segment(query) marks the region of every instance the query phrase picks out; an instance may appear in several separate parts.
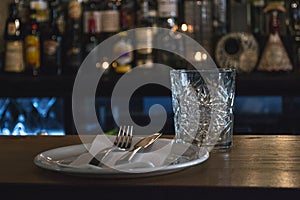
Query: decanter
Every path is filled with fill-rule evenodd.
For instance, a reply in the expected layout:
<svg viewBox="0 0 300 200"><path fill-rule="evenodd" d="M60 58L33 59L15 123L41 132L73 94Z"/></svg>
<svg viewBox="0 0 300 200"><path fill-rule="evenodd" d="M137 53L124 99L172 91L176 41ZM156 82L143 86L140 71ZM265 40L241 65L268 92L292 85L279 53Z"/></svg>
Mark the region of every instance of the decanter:
<svg viewBox="0 0 300 200"><path fill-rule="evenodd" d="M291 71L293 68L289 57L285 47L280 36L280 30L279 17L278 19L279 12L284 12L286 11L284 7L280 5L275 6L269 5L271 6L267 6L264 10L265 13L271 13L270 26L270 31L269 35L268 40L264 48L257 70L260 71L265 71L269 72L278 71Z"/></svg>

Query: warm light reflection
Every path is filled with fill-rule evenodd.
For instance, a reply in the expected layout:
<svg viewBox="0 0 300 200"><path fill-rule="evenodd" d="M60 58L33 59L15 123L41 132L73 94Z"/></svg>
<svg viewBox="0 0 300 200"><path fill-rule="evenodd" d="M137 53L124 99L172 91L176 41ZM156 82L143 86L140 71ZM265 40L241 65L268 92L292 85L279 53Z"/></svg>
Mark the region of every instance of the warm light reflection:
<svg viewBox="0 0 300 200"><path fill-rule="evenodd" d="M195 61L201 62L199 61L207 60L207 54L205 53L203 53L199 51L197 51L196 53L195 51L194 57Z"/></svg>
<svg viewBox="0 0 300 200"><path fill-rule="evenodd" d="M101 64L101 62L97 62L96 64L96 68L103 68L104 70L109 68L109 62L105 61L104 60Z"/></svg>
<svg viewBox="0 0 300 200"><path fill-rule="evenodd" d="M188 25L187 29L188 27L188 32L193 33L194 31L194 27L192 25Z"/></svg>
<svg viewBox="0 0 300 200"><path fill-rule="evenodd" d="M15 25L16 29L19 29L20 25L20 22L17 18L15 21Z"/></svg>
<svg viewBox="0 0 300 200"><path fill-rule="evenodd" d="M96 68L100 68L101 66L101 65L98 61L96 64Z"/></svg>
<svg viewBox="0 0 300 200"><path fill-rule="evenodd" d="M187 24L182 24L181 26L181 30L185 32L189 29L188 28Z"/></svg>

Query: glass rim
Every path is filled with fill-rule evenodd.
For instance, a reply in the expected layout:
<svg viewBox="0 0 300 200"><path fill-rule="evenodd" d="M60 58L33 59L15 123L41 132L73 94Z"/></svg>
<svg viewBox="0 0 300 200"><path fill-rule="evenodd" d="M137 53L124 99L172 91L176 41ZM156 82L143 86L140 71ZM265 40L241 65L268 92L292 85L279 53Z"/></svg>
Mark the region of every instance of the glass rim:
<svg viewBox="0 0 300 200"><path fill-rule="evenodd" d="M218 72L236 72L236 69L234 68L212 68L208 69L172 69L169 71L180 72L211 72L213 71Z"/></svg>

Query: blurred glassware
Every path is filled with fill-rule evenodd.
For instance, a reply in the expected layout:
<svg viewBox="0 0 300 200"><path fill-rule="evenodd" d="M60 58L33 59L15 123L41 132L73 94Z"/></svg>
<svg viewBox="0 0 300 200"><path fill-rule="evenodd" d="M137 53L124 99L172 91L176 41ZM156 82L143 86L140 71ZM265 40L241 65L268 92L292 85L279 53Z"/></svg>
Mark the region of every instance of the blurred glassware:
<svg viewBox="0 0 300 200"><path fill-rule="evenodd" d="M45 97L43 98L33 98L32 100L32 104L34 108L38 111L40 119L40 128L38 132L36 133L39 135L47 135L47 128L48 114L51 107L55 104L56 100L56 98L54 97Z"/></svg>
<svg viewBox="0 0 300 200"><path fill-rule="evenodd" d="M26 129L26 135L35 135L40 129L40 125L38 122L38 114L33 108L32 102L32 98L16 98L15 101L16 106L19 112L19 118L21 118L17 121L23 121L24 128Z"/></svg>
<svg viewBox="0 0 300 200"><path fill-rule="evenodd" d="M2 135L11 135L14 129L16 122L18 113L13 99L7 99L6 109L4 109L2 115L1 119L1 123Z"/></svg>
<svg viewBox="0 0 300 200"><path fill-rule="evenodd" d="M7 98L0 98L0 135L4 135L4 132L3 131L5 122L4 118L5 112L9 103L9 99Z"/></svg>

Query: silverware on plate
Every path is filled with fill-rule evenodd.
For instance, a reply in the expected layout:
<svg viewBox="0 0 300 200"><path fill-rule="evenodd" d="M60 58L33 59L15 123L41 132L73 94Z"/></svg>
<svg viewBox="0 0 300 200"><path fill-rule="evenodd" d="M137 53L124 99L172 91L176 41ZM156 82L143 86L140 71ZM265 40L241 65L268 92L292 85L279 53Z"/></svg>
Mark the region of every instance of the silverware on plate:
<svg viewBox="0 0 300 200"><path fill-rule="evenodd" d="M106 157L107 157L109 153L117 149L120 150L124 151L129 150L130 146L131 148L133 135L132 133L133 131L133 126L120 126L118 134L115 139L114 142L113 146L106 148L102 150L94 157L92 159L89 163L89 164L97 166L101 166L102 165L101 161Z"/></svg>
<svg viewBox="0 0 300 200"><path fill-rule="evenodd" d="M136 153L142 149L144 149L146 148L155 142L162 134L163 133L156 133L149 136L143 138L134 145L133 149L132 149L125 154L115 163L116 165L124 163L129 162L132 160Z"/></svg>

